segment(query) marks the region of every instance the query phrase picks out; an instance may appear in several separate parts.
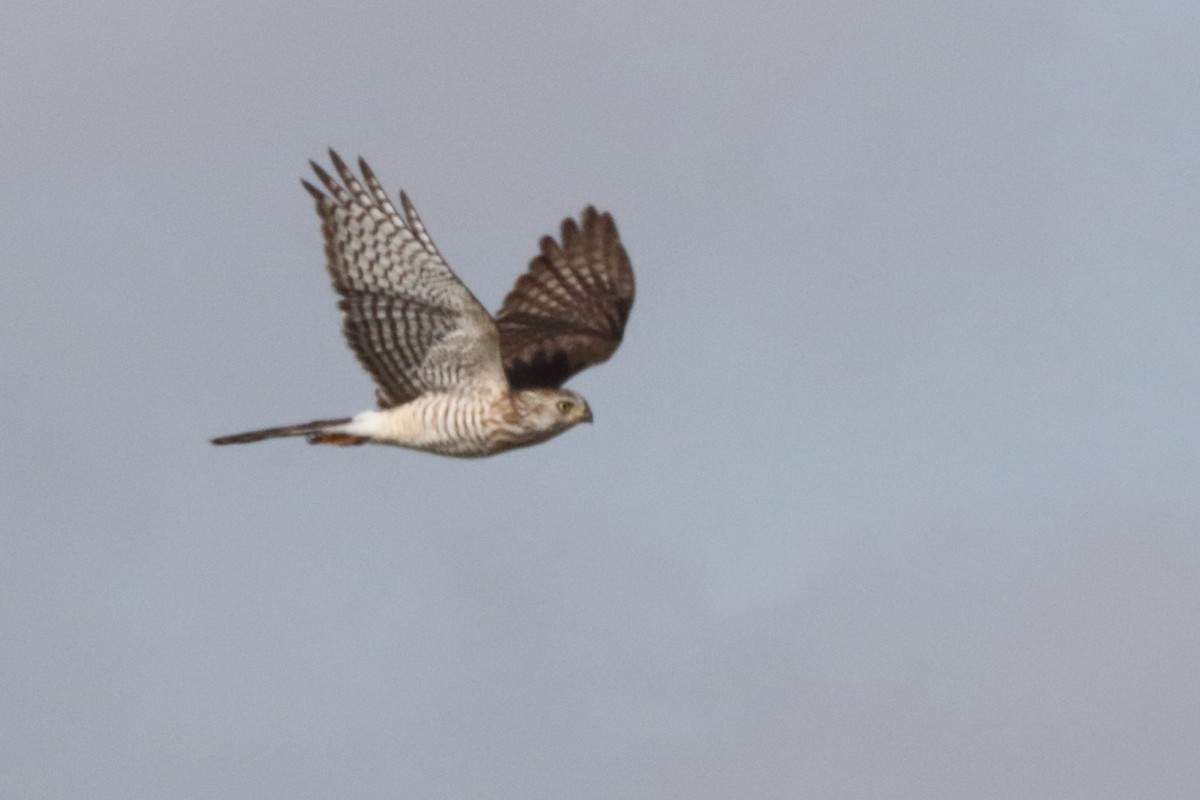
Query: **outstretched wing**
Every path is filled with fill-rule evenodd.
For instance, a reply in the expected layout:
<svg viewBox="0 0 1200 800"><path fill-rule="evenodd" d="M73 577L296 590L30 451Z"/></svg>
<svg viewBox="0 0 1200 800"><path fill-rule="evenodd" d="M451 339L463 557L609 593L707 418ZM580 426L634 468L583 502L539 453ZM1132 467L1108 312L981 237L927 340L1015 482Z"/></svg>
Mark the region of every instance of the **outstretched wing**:
<svg viewBox="0 0 1200 800"><path fill-rule="evenodd" d="M402 404L426 392L457 388L470 383L504 383L496 325L487 312L442 258L406 194L400 193L403 216L396 209L364 160L358 162L365 187L334 151L328 152L341 183L315 163L311 164L325 191L306 181L301 182L315 199L322 226L328 267L343 315L343 332L356 357L377 383L379 404L384 408Z"/></svg>
<svg viewBox="0 0 1200 800"><path fill-rule="evenodd" d="M580 224L569 218L561 225L561 245L548 235L541 240L541 254L533 259L506 298L496 318L504 367L513 388L557 387L580 370L608 359L619 345L634 298L634 280L631 266L611 216L589 207L584 210Z"/></svg>

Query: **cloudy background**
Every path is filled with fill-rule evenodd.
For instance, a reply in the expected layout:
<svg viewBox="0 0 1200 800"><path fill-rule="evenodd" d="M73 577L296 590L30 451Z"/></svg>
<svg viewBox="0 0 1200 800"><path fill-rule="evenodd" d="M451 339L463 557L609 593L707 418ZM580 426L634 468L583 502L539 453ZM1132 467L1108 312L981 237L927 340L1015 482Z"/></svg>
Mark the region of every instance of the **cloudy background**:
<svg viewBox="0 0 1200 800"><path fill-rule="evenodd" d="M599 4L38 2L0 7L0 212L0 796L26 798L1181 798L1200 792L1200 12L1195 3L882 3ZM371 386L342 343L311 202L297 181L327 145L368 157L390 191L410 191L442 250L485 303L495 308L544 233L589 202L613 210L637 269L639 296L618 357L572 382L594 405L597 423L530 450L472 463L383 448L313 449L296 440L217 450L212 435L366 409Z"/></svg>

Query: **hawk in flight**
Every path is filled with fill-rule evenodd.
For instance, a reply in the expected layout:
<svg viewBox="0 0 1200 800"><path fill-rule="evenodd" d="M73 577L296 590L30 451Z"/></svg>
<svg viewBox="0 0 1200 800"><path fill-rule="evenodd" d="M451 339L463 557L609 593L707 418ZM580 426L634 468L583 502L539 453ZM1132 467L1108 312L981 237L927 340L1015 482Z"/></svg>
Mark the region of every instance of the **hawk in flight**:
<svg viewBox="0 0 1200 800"><path fill-rule="evenodd" d="M561 224L561 243L548 236L495 315L490 315L443 259L405 192L400 194L402 213L397 210L366 163L360 158L361 181L332 149L329 154L340 181L312 162L312 167L324 188L301 181L315 200L325 242L327 265L343 317L343 333L358 359L377 384L378 410L367 410L351 418L316 421L219 437L211 441L218 445L254 442L276 437L305 436L309 443L338 445L387 444L458 457L479 457L541 442L593 417L585 398L560 386L576 372L609 359L619 344L635 296L632 269L611 216L587 207L578 223L569 217Z"/></svg>

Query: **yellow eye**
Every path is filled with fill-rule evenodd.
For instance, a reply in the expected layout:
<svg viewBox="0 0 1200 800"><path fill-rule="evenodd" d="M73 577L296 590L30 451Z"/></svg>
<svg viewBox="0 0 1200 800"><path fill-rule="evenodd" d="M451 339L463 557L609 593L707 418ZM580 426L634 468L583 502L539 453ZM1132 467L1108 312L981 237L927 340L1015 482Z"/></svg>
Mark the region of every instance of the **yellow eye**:
<svg viewBox="0 0 1200 800"><path fill-rule="evenodd" d="M556 407L560 414L567 414L575 407L575 403L573 401L566 399L562 399L557 402Z"/></svg>

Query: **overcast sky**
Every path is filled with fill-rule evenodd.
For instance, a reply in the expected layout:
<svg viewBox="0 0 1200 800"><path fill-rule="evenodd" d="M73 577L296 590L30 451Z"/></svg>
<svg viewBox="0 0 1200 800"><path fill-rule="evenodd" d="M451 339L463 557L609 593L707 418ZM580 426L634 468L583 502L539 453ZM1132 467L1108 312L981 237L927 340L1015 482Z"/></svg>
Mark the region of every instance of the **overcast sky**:
<svg viewBox="0 0 1200 800"><path fill-rule="evenodd" d="M0 212L0 797L285 800L316 798L710 799L745 798L1184 798L1200 793L1200 14L1195 2L813 3L281 3L17 0L0 6L0 140L5 148ZM328 145L368 159L390 192L409 191L442 251L485 304L495 308L544 235L590 202L613 212L635 266L639 293L621 351L570 384L590 399L597 421L533 449L469 463L388 448L312 448L295 439L218 450L208 437L371 408L371 386L342 341L312 202L298 182Z"/></svg>

